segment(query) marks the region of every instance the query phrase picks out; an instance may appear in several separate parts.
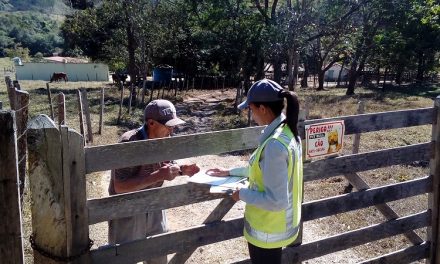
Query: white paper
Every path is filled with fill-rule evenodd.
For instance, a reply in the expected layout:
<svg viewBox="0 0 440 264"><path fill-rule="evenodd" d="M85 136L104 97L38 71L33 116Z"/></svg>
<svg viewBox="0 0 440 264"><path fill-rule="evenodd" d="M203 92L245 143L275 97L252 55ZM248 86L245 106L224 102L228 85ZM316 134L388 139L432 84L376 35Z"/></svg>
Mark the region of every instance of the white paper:
<svg viewBox="0 0 440 264"><path fill-rule="evenodd" d="M208 184L213 186L217 186L234 187L238 182L242 182L247 179L245 177L233 176L224 177L220 177L212 176L205 173L207 172L200 172L189 178L189 182L199 183L204 184Z"/></svg>

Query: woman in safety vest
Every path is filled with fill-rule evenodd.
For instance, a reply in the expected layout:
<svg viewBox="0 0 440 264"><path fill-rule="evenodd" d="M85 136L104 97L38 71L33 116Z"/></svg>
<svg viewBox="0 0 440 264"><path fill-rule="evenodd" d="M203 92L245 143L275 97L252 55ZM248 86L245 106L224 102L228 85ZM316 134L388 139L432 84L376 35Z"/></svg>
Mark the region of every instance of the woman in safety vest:
<svg viewBox="0 0 440 264"><path fill-rule="evenodd" d="M239 109L251 108L253 120L260 125L266 126L259 139L259 146L251 156L247 167L226 170L217 168L208 170L207 173L214 176L244 176L249 177L249 186L238 189L232 194L232 198L237 201L242 199L246 204L244 222L244 236L248 242L249 252L252 263L281 263L282 248L294 242L298 235L300 226L303 179L303 172L301 144L297 126L299 110L299 103L296 94L286 91L277 83L271 80L263 79L253 84L248 93L246 101L239 105ZM285 98L287 102L286 115L282 113Z"/></svg>

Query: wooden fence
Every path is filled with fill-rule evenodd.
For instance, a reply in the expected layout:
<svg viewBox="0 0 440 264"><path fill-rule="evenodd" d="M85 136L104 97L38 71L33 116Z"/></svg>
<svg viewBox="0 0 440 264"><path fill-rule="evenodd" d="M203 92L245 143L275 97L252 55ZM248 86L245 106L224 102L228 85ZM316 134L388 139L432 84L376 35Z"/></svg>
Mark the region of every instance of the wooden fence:
<svg viewBox="0 0 440 264"><path fill-rule="evenodd" d="M89 200L86 197L86 178L89 173L169 160L255 148L262 127L248 128L181 136L171 138L89 147L84 147L81 135L65 126L57 127L48 116L41 115L31 121L28 127L29 175L32 199L32 208L34 263L62 263L66 261L73 263L132 263L176 252L170 263L184 263L197 247L242 236L243 217L221 220L235 203L229 196L209 193L209 187L190 183ZM407 235L414 246L369 260L363 263L406 263L425 258L431 263L440 263L438 248L440 157L440 122L440 96L432 108L365 114L317 120L308 120L300 124L300 132L304 134L304 125L335 120L345 120L346 135L432 124L432 141L424 143L344 156L304 163L304 182L343 175L360 191L304 203L302 220L307 221L376 205L389 213L385 222L299 245L283 249L284 263L303 261L399 234ZM144 213L150 210L159 210L197 203L222 198L220 203L200 225L182 230L162 234L126 243L90 250L89 225L109 220ZM408 164L416 161L430 159L430 175L400 183L371 188L355 173L400 164ZM430 194L428 210L405 216L397 216L385 203L426 193ZM413 230L427 227L428 237L425 242ZM246 258L236 263L250 263Z"/></svg>

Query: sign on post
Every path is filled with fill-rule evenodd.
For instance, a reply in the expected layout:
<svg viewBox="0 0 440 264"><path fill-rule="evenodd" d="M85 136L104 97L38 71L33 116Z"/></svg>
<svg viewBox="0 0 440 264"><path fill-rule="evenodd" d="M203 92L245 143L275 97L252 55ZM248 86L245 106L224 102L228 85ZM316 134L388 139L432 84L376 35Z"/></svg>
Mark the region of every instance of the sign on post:
<svg viewBox="0 0 440 264"><path fill-rule="evenodd" d="M319 123L305 126L306 136L306 158L323 157L323 156L332 155L338 154L342 152L344 134L345 132L344 120L336 121L323 123Z"/></svg>

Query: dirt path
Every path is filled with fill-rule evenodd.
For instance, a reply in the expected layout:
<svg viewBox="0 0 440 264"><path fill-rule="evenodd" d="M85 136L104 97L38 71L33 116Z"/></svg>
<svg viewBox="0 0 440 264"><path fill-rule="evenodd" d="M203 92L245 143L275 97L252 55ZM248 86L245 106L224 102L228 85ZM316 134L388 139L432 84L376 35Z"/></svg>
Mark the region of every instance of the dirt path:
<svg viewBox="0 0 440 264"><path fill-rule="evenodd" d="M214 90L211 94L203 94L199 96L185 99L183 103L175 104L180 116L188 123L180 129L177 133L189 133L210 131L213 121L213 117L217 107L221 101L230 100L234 95L230 90L229 93ZM186 263L229 263L243 259L248 257L247 246L243 237L198 248ZM196 225L200 225L203 221L220 201L216 200L171 209L167 210L168 221L170 231L174 231ZM201 157L195 157L177 161L181 163L195 162L204 170L214 167L231 167L242 166L246 164L247 157L243 156L221 155L209 155ZM110 175L109 171L104 173L91 175L88 188L89 194L89 198L107 197L107 191ZM310 264L315 263L319 264L330 263L355 263L361 260L352 250L346 250L305 262ZM326 236L326 230L319 221L313 221L304 223L303 243L319 239ZM90 227L90 236L95 242L95 248L107 244L107 223L100 223ZM230 211L226 216L225 219L242 216L244 211L244 202L238 202ZM171 182L167 182L166 185L182 184L187 182L188 177L181 177Z"/></svg>

